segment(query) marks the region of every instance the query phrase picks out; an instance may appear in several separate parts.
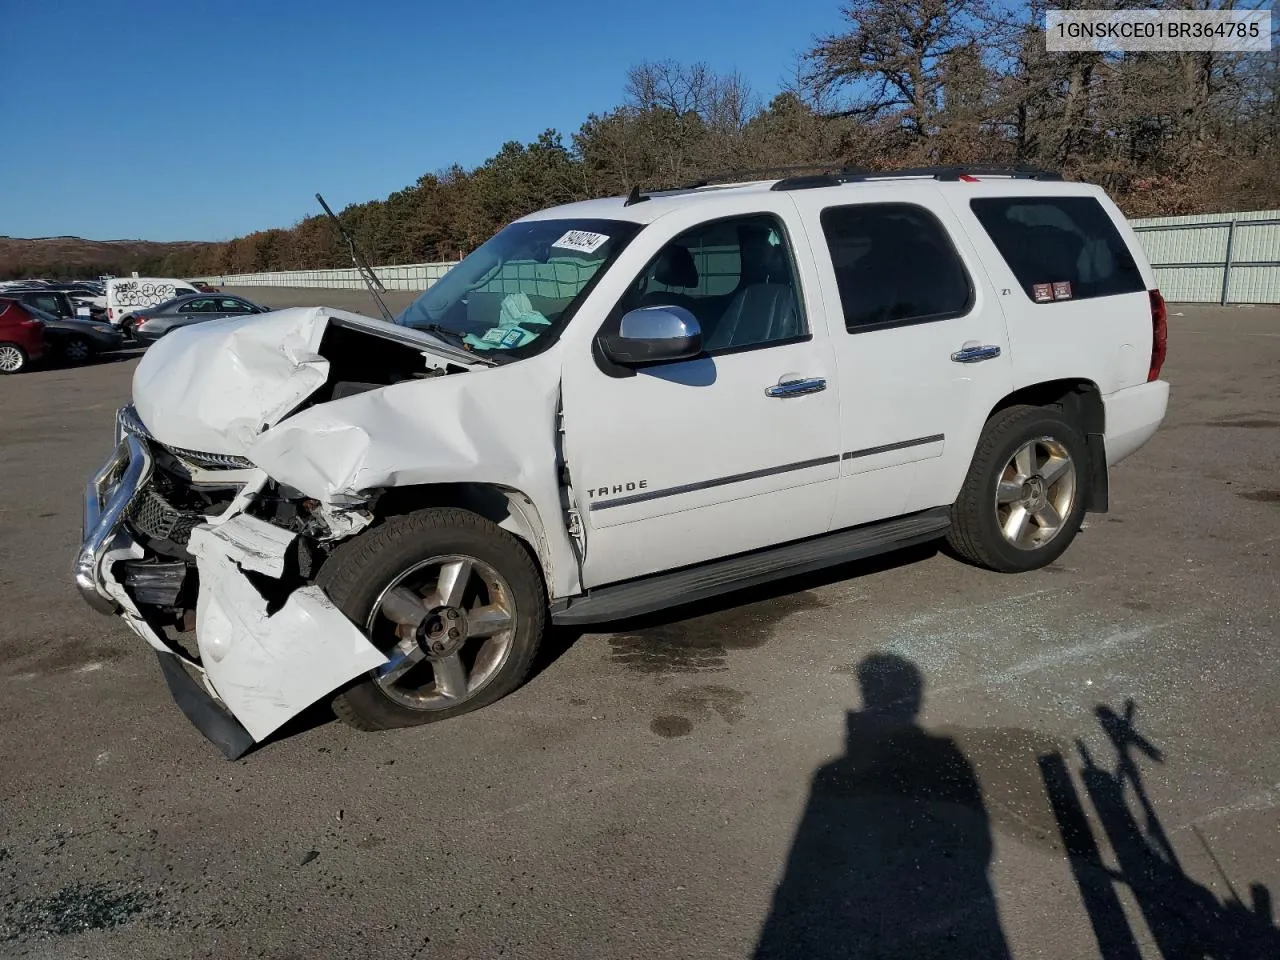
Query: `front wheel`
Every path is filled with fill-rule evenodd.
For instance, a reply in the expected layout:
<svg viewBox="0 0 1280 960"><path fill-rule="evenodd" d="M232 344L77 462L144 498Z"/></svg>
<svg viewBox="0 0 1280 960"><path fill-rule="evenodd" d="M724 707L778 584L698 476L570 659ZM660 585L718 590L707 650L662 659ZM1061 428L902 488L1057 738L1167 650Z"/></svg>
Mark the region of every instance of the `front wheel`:
<svg viewBox="0 0 1280 960"><path fill-rule="evenodd" d="M379 730L437 721L480 708L512 692L526 677L545 631L547 604L543 580L528 551L514 537L478 515L460 509L434 508L392 518L337 548L324 565L316 581L348 618L363 628L373 643L388 656L388 662L339 693L332 702L336 716L360 730Z"/></svg>
<svg viewBox="0 0 1280 960"><path fill-rule="evenodd" d="M1068 547L1081 526L1084 512L1084 478L1088 476L1088 447L1076 426L1053 407L1014 406L994 414L982 432L968 475L952 510L948 542L959 555L973 563L999 572L1022 572L1040 568L1056 560Z"/></svg>

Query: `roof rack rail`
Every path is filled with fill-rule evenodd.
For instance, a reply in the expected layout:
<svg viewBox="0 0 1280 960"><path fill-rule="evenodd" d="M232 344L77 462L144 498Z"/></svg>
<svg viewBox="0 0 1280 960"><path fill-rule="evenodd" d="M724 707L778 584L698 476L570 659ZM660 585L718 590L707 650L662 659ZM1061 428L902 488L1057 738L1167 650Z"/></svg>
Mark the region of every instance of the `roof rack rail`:
<svg viewBox="0 0 1280 960"><path fill-rule="evenodd" d="M772 190L787 190L808 189L887 179L931 178L940 181L956 181L971 177L995 176L1046 181L1059 181L1063 179L1060 173L1028 167L1011 166L949 165L874 171L846 168L835 173L792 177L780 180L772 186Z"/></svg>
<svg viewBox="0 0 1280 960"><path fill-rule="evenodd" d="M704 176L676 187L642 192L637 184L623 202L625 207L656 197L664 197L675 196L695 191L708 186L726 184L754 179L769 179L771 175L787 176L810 170L827 170L838 171L844 169L840 160L825 163L803 164L732 170Z"/></svg>
<svg viewBox="0 0 1280 960"><path fill-rule="evenodd" d="M731 170L705 176L684 185L679 189L690 190L721 183L729 183L742 180L766 178L771 174L797 174L803 171L824 170L833 170L837 171L845 169L841 161L832 161L823 163L798 164Z"/></svg>

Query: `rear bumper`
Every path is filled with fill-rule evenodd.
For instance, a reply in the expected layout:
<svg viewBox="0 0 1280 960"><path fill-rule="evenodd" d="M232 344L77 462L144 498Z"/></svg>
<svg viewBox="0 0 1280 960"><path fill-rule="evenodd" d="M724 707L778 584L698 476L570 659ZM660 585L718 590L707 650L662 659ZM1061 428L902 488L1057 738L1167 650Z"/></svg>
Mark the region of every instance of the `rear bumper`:
<svg viewBox="0 0 1280 960"><path fill-rule="evenodd" d="M107 352L119 349L123 346L124 340L123 334L118 331L95 331L89 338L95 349L101 352Z"/></svg>
<svg viewBox="0 0 1280 960"><path fill-rule="evenodd" d="M1115 465L1135 452L1147 443L1159 428L1166 414L1170 387L1169 382L1158 380L1117 391L1104 397L1106 450L1108 465Z"/></svg>

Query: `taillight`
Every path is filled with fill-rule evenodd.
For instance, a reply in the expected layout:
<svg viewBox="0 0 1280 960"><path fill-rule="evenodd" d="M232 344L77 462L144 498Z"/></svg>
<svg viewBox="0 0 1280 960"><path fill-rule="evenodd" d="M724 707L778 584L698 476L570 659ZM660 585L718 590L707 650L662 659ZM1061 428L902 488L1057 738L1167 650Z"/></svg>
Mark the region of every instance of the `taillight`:
<svg viewBox="0 0 1280 960"><path fill-rule="evenodd" d="M1164 299L1158 289L1149 290L1153 337L1148 382L1158 380L1167 355L1167 309Z"/></svg>
<svg viewBox="0 0 1280 960"><path fill-rule="evenodd" d="M113 308L107 307L107 315L109 320L114 319L114 312Z"/></svg>

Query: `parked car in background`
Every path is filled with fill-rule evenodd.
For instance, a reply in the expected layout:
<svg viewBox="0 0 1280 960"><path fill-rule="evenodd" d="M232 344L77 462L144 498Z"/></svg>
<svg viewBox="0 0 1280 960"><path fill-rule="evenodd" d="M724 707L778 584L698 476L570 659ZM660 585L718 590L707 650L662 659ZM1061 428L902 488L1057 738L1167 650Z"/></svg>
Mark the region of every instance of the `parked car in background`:
<svg viewBox="0 0 1280 960"><path fill-rule="evenodd" d="M138 311L155 306L180 295L198 293L195 287L185 280L170 278L113 278L107 282L106 291L107 320L118 327L124 327L126 320Z"/></svg>
<svg viewBox="0 0 1280 960"><path fill-rule="evenodd" d="M215 296L196 294L175 298L165 303L136 312L127 321L132 337L142 343L152 343L177 328L221 318L271 312L268 308L239 297L222 294Z"/></svg>
<svg viewBox="0 0 1280 960"><path fill-rule="evenodd" d="M91 295L79 290L42 287L40 288L16 288L5 292L4 296L19 300L27 306L61 318L106 319L103 310L95 307Z"/></svg>
<svg viewBox="0 0 1280 960"><path fill-rule="evenodd" d="M85 363L101 353L117 350L123 346L124 338L122 332L107 322L75 317L60 317L26 305L27 311L44 324L44 338L47 345L68 362L76 364Z"/></svg>
<svg viewBox="0 0 1280 960"><path fill-rule="evenodd" d="M39 360L45 352L45 343L43 335L43 322L37 318L20 302L14 299L0 298L0 374L13 374L25 370L31 362Z"/></svg>
<svg viewBox="0 0 1280 960"><path fill-rule="evenodd" d="M208 293L216 293L220 292L218 288L204 281L192 280L194 281L190 281L197 290Z"/></svg>

